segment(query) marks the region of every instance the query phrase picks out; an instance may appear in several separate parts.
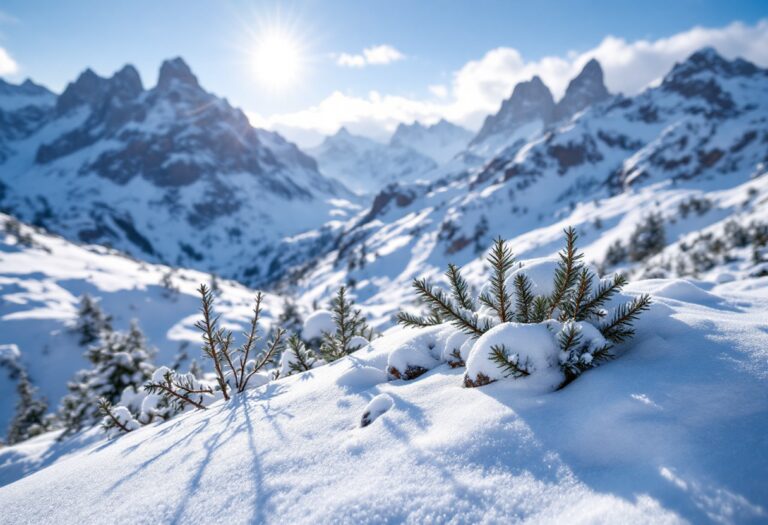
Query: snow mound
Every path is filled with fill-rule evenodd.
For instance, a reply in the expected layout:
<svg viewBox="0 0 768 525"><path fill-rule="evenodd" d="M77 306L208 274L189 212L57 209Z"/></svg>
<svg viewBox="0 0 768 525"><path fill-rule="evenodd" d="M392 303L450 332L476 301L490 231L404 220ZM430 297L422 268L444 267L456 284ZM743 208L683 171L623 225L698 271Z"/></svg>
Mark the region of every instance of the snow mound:
<svg viewBox="0 0 768 525"><path fill-rule="evenodd" d="M335 323L333 319L333 313L326 310L317 310L308 316L304 322L302 332L302 338L307 341L322 337L323 333L331 333L335 331Z"/></svg>
<svg viewBox="0 0 768 525"><path fill-rule="evenodd" d="M468 357L464 382L469 386L480 386L505 378L505 372L492 358L494 349L504 349L508 358L527 372L525 379L537 378L536 384L545 386L547 390L554 388L564 380L558 365L558 346L548 323L532 324L509 323L499 324L484 334L474 343Z"/></svg>
<svg viewBox="0 0 768 525"><path fill-rule="evenodd" d="M446 341L455 329L447 325L441 325L417 331L416 335L404 342L388 354L387 371L391 377L398 379L413 379L432 369L440 364L440 359Z"/></svg>
<svg viewBox="0 0 768 525"><path fill-rule="evenodd" d="M353 366L338 377L336 384L339 386L357 390L365 389L388 381L387 375L383 370L370 366Z"/></svg>
<svg viewBox="0 0 768 525"><path fill-rule="evenodd" d="M372 399L366 407L361 418L361 427L367 427L379 417L391 409L394 405L394 400L387 394L379 394Z"/></svg>

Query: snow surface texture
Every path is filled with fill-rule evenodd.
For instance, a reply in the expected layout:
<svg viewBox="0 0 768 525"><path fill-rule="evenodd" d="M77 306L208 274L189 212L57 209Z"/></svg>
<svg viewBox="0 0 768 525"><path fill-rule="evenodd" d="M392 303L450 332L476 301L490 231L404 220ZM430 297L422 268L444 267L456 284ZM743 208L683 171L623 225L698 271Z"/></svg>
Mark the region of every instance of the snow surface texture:
<svg viewBox="0 0 768 525"><path fill-rule="evenodd" d="M443 364L412 381L387 381L385 370L390 353L423 335L418 331L397 330L373 342L371 346L328 366L281 380L201 412L188 413L165 423L142 428L116 440L87 445L34 474L0 488L0 505L5 523L145 522L312 523L452 522L457 523L541 522L594 523L756 523L768 520L768 447L764 438L768 430L768 334L765 330L768 277L755 280L714 286L691 281L647 280L629 286L630 293L653 293L656 305L638 322L638 336L617 360L588 372L562 391L545 393L524 387L525 383L506 379L481 388L460 388L462 371ZM43 455L45 436L0 451L0 474L24 457ZM378 379L364 371L369 380L339 386L339 380L365 370L379 371ZM368 411L380 415L361 428L361 416ZM695 297L690 287L703 289Z"/></svg>

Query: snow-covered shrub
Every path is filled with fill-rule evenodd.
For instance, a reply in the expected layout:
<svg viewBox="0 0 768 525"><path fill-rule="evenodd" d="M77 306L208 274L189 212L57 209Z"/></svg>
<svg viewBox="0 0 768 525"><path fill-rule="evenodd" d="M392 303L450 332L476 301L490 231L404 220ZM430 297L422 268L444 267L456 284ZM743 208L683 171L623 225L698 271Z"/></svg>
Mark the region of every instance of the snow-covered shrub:
<svg viewBox="0 0 768 525"><path fill-rule="evenodd" d="M81 346L87 346L99 340L103 333L112 331L111 321L111 317L103 312L97 301L87 294L83 294L81 298L76 325L74 329L80 336L79 342Z"/></svg>
<svg viewBox="0 0 768 525"><path fill-rule="evenodd" d="M441 363L441 357L451 330L444 326L438 326L422 331L417 335L408 339L388 354L387 371L391 378L409 380L417 377L437 366Z"/></svg>
<svg viewBox="0 0 768 525"><path fill-rule="evenodd" d="M202 283L198 291L201 296L203 318L194 325L202 332L204 354L212 361L219 390L225 400L229 399L232 392L241 393L247 389L252 379L261 386L265 381L259 381L259 373L269 365L273 365L283 346L283 338L285 331L281 328L276 329L272 337L260 352L256 353L256 346L261 338L258 333L258 325L262 311L263 294L258 292L245 340L241 346L233 349L233 332L218 327L218 317L213 313L214 292ZM171 381L169 388L180 386ZM182 402L186 402L181 395L178 399Z"/></svg>
<svg viewBox="0 0 768 525"><path fill-rule="evenodd" d="M333 329L322 331L322 341L319 351L321 356L329 363L350 354L368 344L373 337L373 331L368 325L360 310L355 307L354 303L347 293L346 288L342 285L331 303Z"/></svg>
<svg viewBox="0 0 768 525"><path fill-rule="evenodd" d="M50 429L52 423L51 417L46 415L48 406L46 401L35 396L37 390L31 383L25 370L21 369L19 373L17 387L18 399L14 416L11 421L6 442L10 446L45 432Z"/></svg>
<svg viewBox="0 0 768 525"><path fill-rule="evenodd" d="M89 369L79 371L68 385L69 393L62 399L59 411L59 417L68 433L78 430L85 425L96 423L102 416L98 403L101 398L112 404L117 402L127 388L137 389L150 378L154 367L151 362L154 351L148 347L144 336L135 320L127 333L107 331L103 332L99 343L89 348L86 355L93 366Z"/></svg>
<svg viewBox="0 0 768 525"><path fill-rule="evenodd" d="M566 232L566 245L557 258L536 259L526 264L516 263L511 251L502 239L496 240L488 258L492 275L476 299L471 296L468 285L457 267L450 265L446 275L451 286L449 293L433 286L424 279L414 280L414 287L430 313L424 317L403 312L398 315L401 325L420 328L450 324L463 335L450 335L442 351L442 359L452 366L466 365L464 384L469 387L480 386L505 377L521 378L535 375L546 378L553 386L563 386L585 371L612 357L611 347L628 339L634 334L632 324L641 312L649 308L650 298L644 295L614 307L611 311L606 310L626 283L626 278L620 275L604 280L599 279L595 270L583 263L583 255L576 249L577 233L571 227ZM419 352L396 349L402 361L417 360Z"/></svg>
<svg viewBox="0 0 768 525"><path fill-rule="evenodd" d="M278 377L284 377L309 370L326 363L325 361L319 358L312 349L305 344L297 334L292 334L281 356L278 374Z"/></svg>
<svg viewBox="0 0 768 525"><path fill-rule="evenodd" d="M301 335L304 341L310 342L318 341L318 347L324 333L333 333L336 327L332 311L321 309L315 311L307 317L303 324Z"/></svg>
<svg viewBox="0 0 768 525"><path fill-rule="evenodd" d="M627 247L629 259L634 262L641 261L646 259L662 251L666 245L666 236L663 217L660 213L656 212L646 216L643 221L636 225L635 229L630 236Z"/></svg>

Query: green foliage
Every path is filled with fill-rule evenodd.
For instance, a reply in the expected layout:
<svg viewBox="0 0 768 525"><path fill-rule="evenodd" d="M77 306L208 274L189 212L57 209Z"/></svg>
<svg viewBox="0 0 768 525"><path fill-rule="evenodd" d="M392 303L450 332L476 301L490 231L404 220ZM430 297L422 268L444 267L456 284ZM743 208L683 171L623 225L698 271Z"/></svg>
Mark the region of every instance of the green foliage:
<svg viewBox="0 0 768 525"><path fill-rule="evenodd" d="M324 333L320 349L320 354L326 361L331 362L346 356L364 346L354 340L360 337L370 341L373 337L373 331L368 325L360 310L356 308L347 293L346 287L342 285L331 303L331 308L335 325L335 333Z"/></svg>
<svg viewBox="0 0 768 525"><path fill-rule="evenodd" d="M490 285L490 293L482 294L479 299L481 303L495 312L500 322L508 322L513 320L511 299L506 287L506 280L507 274L514 264L514 257L511 251L506 245L505 241L499 237L495 241L487 260L492 270Z"/></svg>
<svg viewBox="0 0 768 525"><path fill-rule="evenodd" d="M649 308L650 298L644 295L617 307L609 321L604 321L607 305L628 282L624 275L616 275L610 280L599 281L596 276L583 262L584 257L577 247L578 235L575 229L567 228L564 232L566 241L553 276L552 294L546 295L535 295L533 284L524 272L518 272L510 281L509 274L515 264L513 254L502 239L496 239L487 259L491 272L488 290L479 297L479 303L493 313L495 320L479 316L469 290L469 286L456 266L450 264L446 275L451 288L449 293L432 286L424 279L414 279L414 287L420 299L429 309L430 315L420 316L402 312L397 316L403 326L422 328L448 322L470 336L479 337L493 326L494 322L540 323L553 319L565 324L557 336L561 354L561 365L566 377L565 385L585 370L613 357L610 351L613 345L626 341L634 335L633 324L641 313ZM518 363L517 356L509 356L503 346L492 347L492 360L510 377L522 377L531 373L527 365ZM581 332L581 322L590 322L598 328L606 342L587 340Z"/></svg>
<svg viewBox="0 0 768 525"><path fill-rule="evenodd" d="M17 387L18 399L14 416L10 424L7 439L7 444L12 445L33 437L50 429L50 418L46 416L48 406L45 400L36 397L36 389L31 383L25 371L22 368L19 372Z"/></svg>
<svg viewBox="0 0 768 525"><path fill-rule="evenodd" d="M111 316L106 315L100 307L97 301L87 294L83 294L80 303L77 322L74 330L79 334L79 344L82 346L87 346L96 342L102 337L103 333L112 331Z"/></svg>
<svg viewBox="0 0 768 525"><path fill-rule="evenodd" d="M530 369L527 363L519 363L519 356L517 355L509 356L504 345L495 345L491 347L491 359L496 363L498 367L502 369L505 377L521 378L530 375Z"/></svg>
<svg viewBox="0 0 768 525"><path fill-rule="evenodd" d="M286 349L284 351L290 354L288 363L289 369L288 375L305 372L313 368L319 364L319 360L313 351L307 347L298 335L294 333L288 340Z"/></svg>
<svg viewBox="0 0 768 525"><path fill-rule="evenodd" d="M258 291L248 331L244 332L244 342L239 348L233 349L234 336L232 332L219 327L219 316L213 313L214 292L202 283L197 291L201 297L201 307L202 319L196 322L195 326L202 332L203 352L213 363L217 382L224 398L228 400L232 391L240 393L246 390L249 380L258 372L274 362L282 349L285 331L281 328L276 329L272 338L252 361L251 354L256 351L255 347L260 338L258 331L258 325L262 311L263 294Z"/></svg>

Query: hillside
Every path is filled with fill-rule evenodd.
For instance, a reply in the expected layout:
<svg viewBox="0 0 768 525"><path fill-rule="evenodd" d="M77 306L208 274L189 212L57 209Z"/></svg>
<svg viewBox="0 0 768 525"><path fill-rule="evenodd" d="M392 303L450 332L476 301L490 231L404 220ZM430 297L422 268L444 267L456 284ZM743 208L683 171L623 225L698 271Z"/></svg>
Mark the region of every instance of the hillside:
<svg viewBox="0 0 768 525"><path fill-rule="evenodd" d="M638 325L638 337L616 360L590 372L559 392L542 392L526 379L503 381L480 388L460 388L462 370L440 365L414 381L388 381L384 371L389 353L426 340L400 329L333 365L271 383L234 400L138 430L116 440L90 445L35 474L0 489L0 505L9 523L141 522L316 523L448 522L455 523L529 522L610 523L759 523L767 518L768 489L762 481L768 467L764 436L768 428L766 334L764 329L768 280L764 279L720 285L678 280L653 280L634 283L630 292L651 292L655 304ZM384 412L362 429L361 416L373 406ZM0 461L25 453L25 444L0 452ZM431 331L436 353L445 342L445 330Z"/></svg>
<svg viewBox="0 0 768 525"><path fill-rule="evenodd" d="M195 289L202 283L210 284L212 275L188 269L173 269L136 260L114 251L98 246L76 245L63 239L32 228L0 214L0 348L15 348L20 355L14 361L26 369L32 381L54 410L76 371L87 366L85 347L79 343L79 336L75 331L81 299L86 294L97 299L102 309L111 316L115 330L126 330L133 319L137 320L150 345L158 349L153 361L157 366L177 363L185 370L194 359L207 368L201 360L199 332L193 325L198 315L199 297ZM254 291L233 282L218 278L219 307L225 321L232 326L243 326L253 305ZM0 354L0 435L4 436L17 400L16 379L12 376L13 368L6 366ZM282 312L283 298L269 294L265 300L267 323Z"/></svg>
<svg viewBox="0 0 768 525"><path fill-rule="evenodd" d="M551 255L557 251L562 230L568 225L578 229L587 258L607 271L619 269L659 276L709 276L714 280L719 273L752 272L768 259L766 227L768 192L765 121L768 117L768 72L740 59L728 62L711 49L704 49L674 67L659 85L630 98L618 95L583 109L569 120L553 122L533 130L529 121L508 120L507 137L531 136L514 141L495 156L474 166L462 159L473 159L473 146L444 168L443 176L430 183L399 184L380 191L370 208L343 224L337 245L304 266L296 290L306 296L318 299L343 282L354 284L354 292L384 321L411 298L406 291L412 278L424 275L438 278L448 262L466 266L469 272L480 272L478 260L495 235L511 240L516 254L525 258ZM754 225L756 234L739 248L741 267L736 268L728 258L734 241L718 234L718 256L712 264L677 263L678 247L709 227L722 232L730 221L743 226ZM624 244L652 213L661 217L664 254L654 259L651 254L611 265L606 263L609 247L618 240ZM520 98L531 87L526 83L490 122L501 124L514 106L526 106Z"/></svg>

